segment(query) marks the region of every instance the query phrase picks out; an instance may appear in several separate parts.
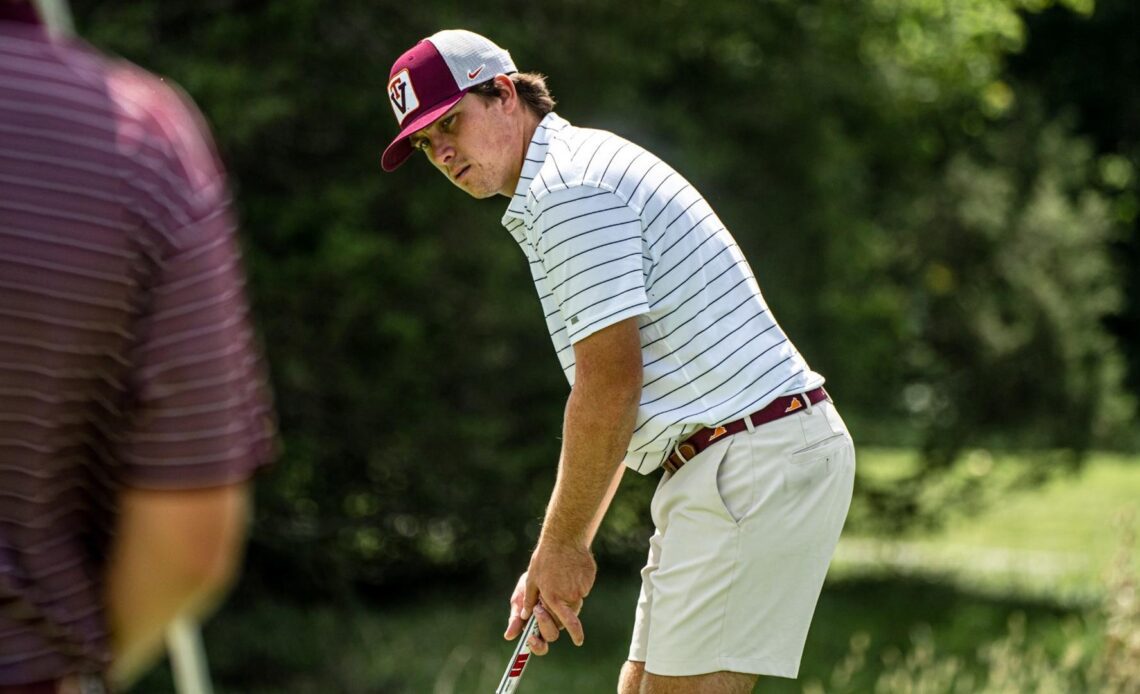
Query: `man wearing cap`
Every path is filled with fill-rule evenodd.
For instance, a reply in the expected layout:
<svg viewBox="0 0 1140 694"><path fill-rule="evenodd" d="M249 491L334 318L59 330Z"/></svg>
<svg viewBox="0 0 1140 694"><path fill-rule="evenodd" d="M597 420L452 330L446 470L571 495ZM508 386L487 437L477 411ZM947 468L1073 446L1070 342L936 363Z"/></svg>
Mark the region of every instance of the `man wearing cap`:
<svg viewBox="0 0 1140 694"><path fill-rule="evenodd" d="M570 384L557 478L537 546L513 596L506 638L514 638L533 609L542 633L530 642L535 653L543 655L563 625L578 646L585 636L577 614L596 577L590 544L626 467L646 475L664 468L650 509L656 528L650 542L628 660L619 679L619 692L748 692L760 675L794 677L823 580L850 503L854 471L854 445L818 374L812 371L773 317L740 249L700 193L671 167L644 149L609 132L575 127L556 114L542 75L518 72L508 53L481 35L448 29L423 40L399 57L390 73L389 96L401 131L382 156L383 169L393 171L417 148L454 184L477 199L500 195L510 199L502 223L524 250L556 352Z"/></svg>

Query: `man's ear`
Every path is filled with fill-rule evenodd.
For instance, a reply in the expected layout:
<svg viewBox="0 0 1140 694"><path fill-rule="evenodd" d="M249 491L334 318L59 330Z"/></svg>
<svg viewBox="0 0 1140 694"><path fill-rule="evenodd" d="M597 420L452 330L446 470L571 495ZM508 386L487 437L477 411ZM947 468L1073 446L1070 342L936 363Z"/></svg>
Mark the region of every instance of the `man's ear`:
<svg viewBox="0 0 1140 694"><path fill-rule="evenodd" d="M518 106L518 95L513 80L508 76L504 74L499 74L493 79L497 90L497 96L502 106L506 112L511 112Z"/></svg>

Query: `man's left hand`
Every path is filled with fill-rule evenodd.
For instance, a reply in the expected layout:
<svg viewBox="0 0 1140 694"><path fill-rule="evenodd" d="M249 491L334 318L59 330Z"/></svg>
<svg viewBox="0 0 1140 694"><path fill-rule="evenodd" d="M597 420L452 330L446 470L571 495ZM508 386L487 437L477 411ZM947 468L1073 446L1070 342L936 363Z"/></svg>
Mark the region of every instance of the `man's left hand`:
<svg viewBox="0 0 1140 694"><path fill-rule="evenodd" d="M584 641L584 630L578 614L595 580L596 574L596 562L587 548L541 540L532 555L526 578L526 591L522 619L527 619L541 596L543 606L567 631L575 645L581 646Z"/></svg>

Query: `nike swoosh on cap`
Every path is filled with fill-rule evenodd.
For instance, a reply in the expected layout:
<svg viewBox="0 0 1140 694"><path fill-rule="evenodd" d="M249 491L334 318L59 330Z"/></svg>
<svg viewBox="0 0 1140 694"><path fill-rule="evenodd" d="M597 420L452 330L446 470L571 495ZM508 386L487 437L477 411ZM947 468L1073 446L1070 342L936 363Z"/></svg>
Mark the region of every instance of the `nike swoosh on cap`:
<svg viewBox="0 0 1140 694"><path fill-rule="evenodd" d="M480 65L477 69L471 70L467 72L468 79L475 79L483 70L486 64Z"/></svg>

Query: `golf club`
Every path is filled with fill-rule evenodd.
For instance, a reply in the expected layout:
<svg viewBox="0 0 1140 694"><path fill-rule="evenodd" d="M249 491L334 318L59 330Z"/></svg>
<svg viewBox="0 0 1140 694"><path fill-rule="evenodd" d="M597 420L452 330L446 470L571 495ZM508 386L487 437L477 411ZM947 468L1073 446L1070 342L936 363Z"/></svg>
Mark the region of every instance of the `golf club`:
<svg viewBox="0 0 1140 694"><path fill-rule="evenodd" d="M530 657L530 648L528 642L529 637L538 630L536 616L533 611L519 637L515 649L497 689L495 694L510 694L515 692Z"/></svg>

